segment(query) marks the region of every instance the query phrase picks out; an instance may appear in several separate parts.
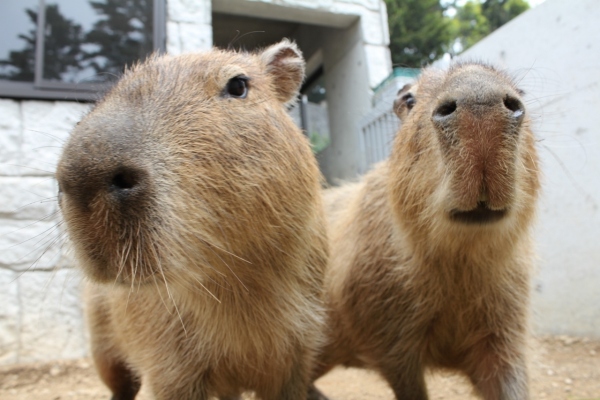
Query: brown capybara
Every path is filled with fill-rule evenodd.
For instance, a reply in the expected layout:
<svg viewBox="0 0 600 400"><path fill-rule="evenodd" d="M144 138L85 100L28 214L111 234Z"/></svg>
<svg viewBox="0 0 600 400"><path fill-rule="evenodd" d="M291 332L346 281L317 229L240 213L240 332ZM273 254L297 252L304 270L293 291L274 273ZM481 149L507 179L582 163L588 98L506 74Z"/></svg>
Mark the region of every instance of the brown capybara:
<svg viewBox="0 0 600 400"><path fill-rule="evenodd" d="M64 149L57 171L60 192L60 204L77 259L89 281L85 294L93 357L100 376L113 393L113 399L134 399L143 380L156 399L197 400L213 397L233 398L249 390L262 399L304 399L323 330L322 282L327 256L326 229L320 194L321 176L307 140L286 113L286 103L294 99L304 76L304 61L297 47L286 40L255 54L217 50L181 56L156 56L126 72L118 83L75 128Z"/></svg>
<svg viewBox="0 0 600 400"><path fill-rule="evenodd" d="M320 375L337 364L366 367L379 371L391 386L397 399L423 400L428 398L424 377L426 369L449 369L465 373L483 399L529 399L526 348L528 332L529 283L533 262L531 229L540 183L535 141L519 90L508 75L490 66L477 63L461 63L445 71L426 69L414 88L412 109L402 111L402 92L395 104L404 123L396 136L390 158L377 166L358 183L328 191L324 200L330 224L331 257L325 280L328 299L330 336L321 358ZM308 397L319 397L314 387Z"/></svg>

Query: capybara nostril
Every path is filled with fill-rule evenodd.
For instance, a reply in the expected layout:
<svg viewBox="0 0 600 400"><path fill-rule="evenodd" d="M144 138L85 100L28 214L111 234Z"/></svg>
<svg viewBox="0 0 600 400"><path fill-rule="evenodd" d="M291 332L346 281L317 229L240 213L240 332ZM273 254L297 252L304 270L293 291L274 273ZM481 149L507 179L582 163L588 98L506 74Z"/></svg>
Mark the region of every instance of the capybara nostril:
<svg viewBox="0 0 600 400"><path fill-rule="evenodd" d="M523 104L520 100L509 95L506 95L503 100L503 103L505 107L513 113L513 117L517 119L522 119L522 118L524 114L524 106Z"/></svg>
<svg viewBox="0 0 600 400"><path fill-rule="evenodd" d="M110 185L110 189L122 192L124 192L135 187L139 185L141 179L140 174L138 171L131 169L122 169L113 175Z"/></svg>
<svg viewBox="0 0 600 400"><path fill-rule="evenodd" d="M457 108L457 104L456 100L448 100L446 101L445 101L435 109L433 116L433 118L438 120L443 119L444 119L449 116L455 112Z"/></svg>

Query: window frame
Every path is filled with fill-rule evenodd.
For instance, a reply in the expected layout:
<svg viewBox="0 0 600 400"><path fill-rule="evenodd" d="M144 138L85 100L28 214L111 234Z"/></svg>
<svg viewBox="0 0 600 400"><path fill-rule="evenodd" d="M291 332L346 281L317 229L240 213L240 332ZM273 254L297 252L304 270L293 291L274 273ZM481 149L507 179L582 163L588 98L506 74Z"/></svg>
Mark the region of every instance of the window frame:
<svg viewBox="0 0 600 400"><path fill-rule="evenodd" d="M0 98L26 99L88 101L96 101L100 95L110 88L112 84L101 84L54 82L45 81L42 79L43 71L44 29L38 29L45 26L45 0L39 0L36 35L35 63L34 82L23 82L4 80L0 79ZM166 51L166 0L153 0L153 51L161 53Z"/></svg>

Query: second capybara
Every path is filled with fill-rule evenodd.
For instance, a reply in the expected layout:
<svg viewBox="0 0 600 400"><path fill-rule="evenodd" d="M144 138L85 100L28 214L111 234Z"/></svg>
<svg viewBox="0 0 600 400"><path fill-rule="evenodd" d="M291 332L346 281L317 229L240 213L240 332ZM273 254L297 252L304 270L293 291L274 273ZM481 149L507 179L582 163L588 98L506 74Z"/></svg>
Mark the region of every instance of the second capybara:
<svg viewBox="0 0 600 400"><path fill-rule="evenodd" d="M85 303L91 338L91 350L99 374L116 400L134 399L142 382L158 400L201 400L216 396L222 399L236 398L245 391L267 400L304 400L323 328L322 283L328 248L320 192L322 179L308 141L286 113L286 104L295 99L304 76L304 59L295 44L285 40L256 54L218 50L178 56L155 56L131 69L74 129L65 147L57 169L60 205L77 259L88 280Z"/></svg>
<svg viewBox="0 0 600 400"><path fill-rule="evenodd" d="M533 261L533 244L530 232L540 186L539 169L534 137L522 98L522 93L507 74L483 63L459 63L447 70L425 69L415 87L405 87L398 95L395 108L403 123L395 138L390 158L377 166L359 182L327 191L325 201L330 227L331 257L325 281L329 310L329 340L322 354L319 376L338 364L371 368L379 372L391 386L397 399L424 400L428 398L424 375L427 369L449 369L466 374L478 394L488 400L523 400L529 398L527 359L529 285ZM309 397L319 397L314 387Z"/></svg>

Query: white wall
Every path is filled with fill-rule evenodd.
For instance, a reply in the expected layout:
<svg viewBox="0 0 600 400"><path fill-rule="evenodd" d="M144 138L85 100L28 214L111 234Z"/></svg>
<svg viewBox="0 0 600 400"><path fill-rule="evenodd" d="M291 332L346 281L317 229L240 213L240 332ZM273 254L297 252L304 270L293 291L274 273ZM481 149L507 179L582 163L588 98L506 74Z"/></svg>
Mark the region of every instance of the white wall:
<svg viewBox="0 0 600 400"><path fill-rule="evenodd" d="M536 232L539 256L539 268L534 287L534 310L536 331L544 333L600 336L600 42L600 3L596 0L549 0L522 15L467 51L461 58L474 58L492 61L508 68L518 80L521 87L527 92L526 99L539 141L538 148L542 161L543 177L543 193Z"/></svg>

